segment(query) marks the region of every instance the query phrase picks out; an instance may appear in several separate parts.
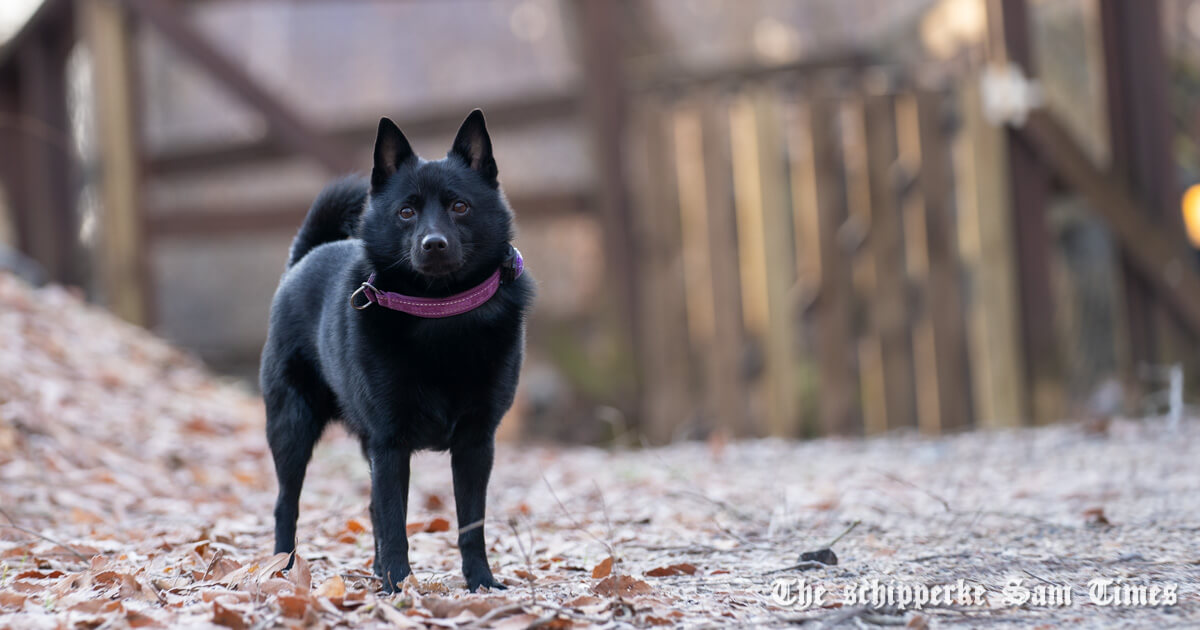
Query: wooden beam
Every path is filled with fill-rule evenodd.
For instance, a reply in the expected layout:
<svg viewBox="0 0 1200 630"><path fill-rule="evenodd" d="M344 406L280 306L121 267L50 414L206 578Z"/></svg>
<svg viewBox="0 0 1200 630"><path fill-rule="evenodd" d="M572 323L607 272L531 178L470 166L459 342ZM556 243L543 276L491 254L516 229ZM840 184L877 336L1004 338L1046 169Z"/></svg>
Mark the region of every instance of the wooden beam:
<svg viewBox="0 0 1200 630"><path fill-rule="evenodd" d="M146 174L153 177L170 176L204 169L235 168L287 157L292 152L273 138L250 141L242 141L214 146L197 146L163 152L147 157L144 167ZM578 115L580 105L578 97L574 93L548 92L525 96L520 99L494 102L484 106L491 134L569 120ZM452 136L474 104L463 103L457 106L439 106L422 110L408 110L393 118L409 138L439 135ZM324 137L339 146L360 147L364 156L374 143L378 120L350 123L328 132ZM362 163L359 168L366 169L370 164Z"/></svg>
<svg viewBox="0 0 1200 630"><path fill-rule="evenodd" d="M331 172L338 173L353 170L352 152L317 132L296 112L279 98L269 92L239 64L227 57L184 19L184 9L171 0L121 0L134 14L159 31L165 40L207 72L213 79L262 115L270 132L277 140L304 155L310 156Z"/></svg>
<svg viewBox="0 0 1200 630"><path fill-rule="evenodd" d="M146 220L147 235L153 238L209 238L240 234L265 234L293 232L298 229L308 210L307 204L300 200L291 203L285 202L272 205L241 205L226 207L209 205L202 208L179 208L152 214ZM507 199L520 220L532 220L592 211L594 203L590 196L582 193L564 192L511 196Z"/></svg>
<svg viewBox="0 0 1200 630"><path fill-rule="evenodd" d="M102 202L101 229L102 246L99 250L100 279L104 288L104 297L110 310L127 321L141 325L148 324L149 314L145 260L146 255L137 158L139 142L135 116L132 38L128 18L123 8L112 0L94 0L82 3L81 19L92 54L101 169L100 188Z"/></svg>
<svg viewBox="0 0 1200 630"><path fill-rule="evenodd" d="M1183 248L1175 232L1156 225L1147 218L1152 212L1137 203L1118 178L1095 167L1082 149L1064 128L1047 112L1035 111L1020 130L1020 136L1075 190L1086 197L1098 215L1107 223L1122 246L1128 252L1130 261L1194 334L1200 335L1200 276L1192 267L1189 254Z"/></svg>

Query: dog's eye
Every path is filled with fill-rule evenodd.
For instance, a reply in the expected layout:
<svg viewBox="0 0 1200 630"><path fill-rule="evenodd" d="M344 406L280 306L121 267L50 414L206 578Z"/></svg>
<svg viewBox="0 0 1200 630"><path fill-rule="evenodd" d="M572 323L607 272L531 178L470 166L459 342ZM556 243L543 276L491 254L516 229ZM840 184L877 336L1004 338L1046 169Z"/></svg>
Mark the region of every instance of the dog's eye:
<svg viewBox="0 0 1200 630"><path fill-rule="evenodd" d="M401 218L405 219L409 219L413 217L416 213L414 209L410 207L406 206L400 209L399 214Z"/></svg>
<svg viewBox="0 0 1200 630"><path fill-rule="evenodd" d="M469 205L465 202L460 200L453 203L451 208L454 213L461 214L465 214L469 209Z"/></svg>

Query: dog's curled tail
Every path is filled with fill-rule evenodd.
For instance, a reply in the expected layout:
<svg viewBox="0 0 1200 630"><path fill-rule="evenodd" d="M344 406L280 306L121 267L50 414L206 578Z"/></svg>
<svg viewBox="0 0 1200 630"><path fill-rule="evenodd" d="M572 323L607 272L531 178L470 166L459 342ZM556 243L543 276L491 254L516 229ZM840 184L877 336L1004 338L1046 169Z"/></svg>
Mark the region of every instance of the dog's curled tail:
<svg viewBox="0 0 1200 630"><path fill-rule="evenodd" d="M309 210L305 219L292 243L288 266L293 266L310 251L319 245L355 236L359 220L365 206L369 188L369 181L363 176L347 176L328 185L319 193Z"/></svg>

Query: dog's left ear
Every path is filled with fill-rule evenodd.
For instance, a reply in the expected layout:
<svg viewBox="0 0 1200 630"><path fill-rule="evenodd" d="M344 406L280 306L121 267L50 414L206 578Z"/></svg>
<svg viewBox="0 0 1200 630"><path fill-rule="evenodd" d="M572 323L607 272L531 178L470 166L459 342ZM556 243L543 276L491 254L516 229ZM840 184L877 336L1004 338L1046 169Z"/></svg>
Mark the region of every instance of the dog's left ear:
<svg viewBox="0 0 1200 630"><path fill-rule="evenodd" d="M493 156L490 138L487 131L483 114L481 110L475 109L468 116L460 127L451 149L448 155L460 158L472 169L478 172L491 186L496 186L498 182L498 169Z"/></svg>

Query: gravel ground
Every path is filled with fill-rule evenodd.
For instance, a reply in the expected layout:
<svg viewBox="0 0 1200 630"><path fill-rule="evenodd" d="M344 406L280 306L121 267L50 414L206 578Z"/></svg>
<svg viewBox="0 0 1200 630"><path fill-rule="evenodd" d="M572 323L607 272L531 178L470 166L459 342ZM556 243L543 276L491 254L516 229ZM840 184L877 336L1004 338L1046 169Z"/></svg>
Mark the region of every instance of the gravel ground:
<svg viewBox="0 0 1200 630"><path fill-rule="evenodd" d="M413 577L400 595L379 596L370 575L371 531L366 511L368 476L356 443L332 429L314 457L302 502L297 569L282 574L270 551L274 479L262 431L261 404L243 388L213 378L188 357L55 289L34 292L0 275L0 627L311 626L499 627L788 625L950 627L1193 627L1200 623L1199 477L1193 455L1200 431L1195 419L1173 429L1160 420L1117 420L1101 425L1067 424L1009 432L979 432L935 439L898 434L867 440L711 442L629 451L501 444L491 485L487 533L495 572L508 591L467 595L458 568L448 456L422 453L414 461L409 524ZM1088 589L1093 579L1112 582L1175 604L1099 606ZM873 582L896 589L891 604L861 606L845 595ZM910 598L941 584L970 599L915 607ZM1066 605L1011 604L1021 593L1010 581L1035 596L1071 594ZM779 604L775 599L818 588L826 592L813 606ZM838 564L800 563L799 554L830 547Z"/></svg>

